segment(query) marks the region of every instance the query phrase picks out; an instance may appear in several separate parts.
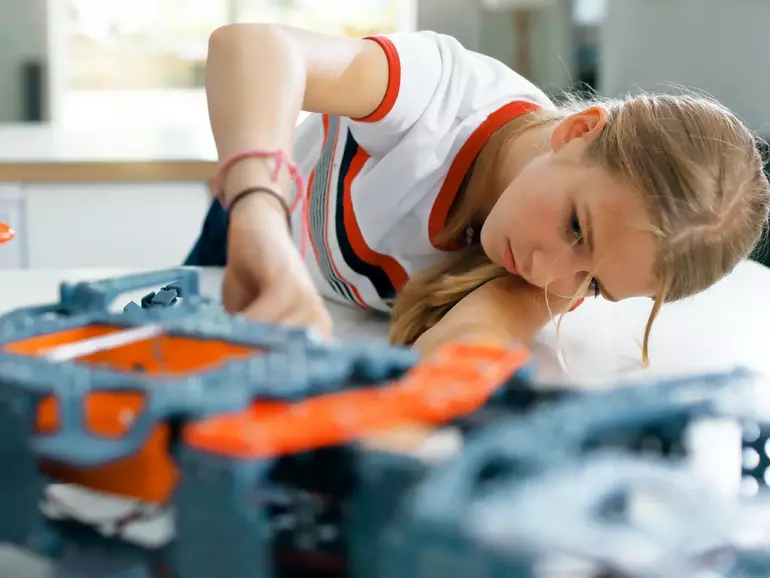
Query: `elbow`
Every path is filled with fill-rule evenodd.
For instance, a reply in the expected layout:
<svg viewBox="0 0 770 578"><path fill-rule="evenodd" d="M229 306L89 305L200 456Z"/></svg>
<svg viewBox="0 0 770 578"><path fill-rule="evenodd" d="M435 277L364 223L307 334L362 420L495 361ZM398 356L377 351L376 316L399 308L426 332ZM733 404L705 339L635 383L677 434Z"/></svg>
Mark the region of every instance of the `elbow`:
<svg viewBox="0 0 770 578"><path fill-rule="evenodd" d="M210 36L208 45L207 70L226 71L249 62L263 70L270 69L297 72L297 81L302 82L305 63L303 54L296 40L288 29L281 25L266 23L245 23L243 24L229 24L216 29Z"/></svg>
<svg viewBox="0 0 770 578"><path fill-rule="evenodd" d="M208 44L209 56L223 50L230 50L234 47L244 47L258 45L278 40L285 41L287 35L282 25L268 23L237 23L220 26L211 33Z"/></svg>

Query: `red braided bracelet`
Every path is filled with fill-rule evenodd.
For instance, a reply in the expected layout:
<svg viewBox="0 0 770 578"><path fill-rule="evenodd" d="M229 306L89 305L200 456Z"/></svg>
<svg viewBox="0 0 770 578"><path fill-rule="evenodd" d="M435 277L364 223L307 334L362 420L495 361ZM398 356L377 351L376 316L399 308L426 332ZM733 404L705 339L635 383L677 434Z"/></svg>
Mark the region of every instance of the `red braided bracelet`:
<svg viewBox="0 0 770 578"><path fill-rule="evenodd" d="M241 161L253 158L269 158L273 160L275 165L271 177L272 182L277 181L280 170L285 165L294 184L296 189L295 199L290 208L292 214L302 202L300 252L304 260L308 238L309 210L303 178L296 166L291 160L288 154L281 150L273 150L253 149L236 153L221 163L214 180L213 190L225 210L230 211L224 201L224 182L227 175L232 168Z"/></svg>

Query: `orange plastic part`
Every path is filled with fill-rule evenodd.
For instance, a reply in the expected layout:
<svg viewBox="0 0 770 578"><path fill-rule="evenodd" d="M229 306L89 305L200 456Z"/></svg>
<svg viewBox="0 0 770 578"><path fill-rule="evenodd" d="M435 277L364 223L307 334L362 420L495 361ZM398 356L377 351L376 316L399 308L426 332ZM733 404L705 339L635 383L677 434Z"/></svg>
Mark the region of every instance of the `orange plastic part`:
<svg viewBox="0 0 770 578"><path fill-rule="evenodd" d="M7 224L0 223L0 244L7 242L11 240L15 237L15 230Z"/></svg>
<svg viewBox="0 0 770 578"><path fill-rule="evenodd" d="M228 361L255 355L260 352L254 348L217 340L208 340L170 335L162 335L157 337L139 341L79 358L78 362L86 364L107 366L113 369L132 371L141 365L142 371L153 374L165 373L178 374L190 374L212 369Z"/></svg>
<svg viewBox="0 0 770 578"><path fill-rule="evenodd" d="M101 492L132 497L149 502L162 503L170 499L177 480L177 468L169 454L170 428L165 424L159 424L142 449L136 454L106 466L87 469L72 468L62 464L47 462L41 466L47 473L60 481L78 484ZM139 341L79 358L78 363L106 365L113 369L130 372L139 370L149 374L175 373L184 374L209 369L230 359L259 354L257 349L216 340L206 340L167 335L147 340ZM95 434L106 437L124 436L131 426L134 416L141 411L144 401L139 392L102 392L90 393L85 401L86 427ZM6 346L6 351L29 355L43 355L52 348L81 340L107 335L125 329L121 327L95 325L26 339ZM37 428L40 433L52 433L59 425L59 414L56 399L51 396L42 400L38 408Z"/></svg>
<svg viewBox="0 0 770 578"><path fill-rule="evenodd" d="M146 502L163 503L169 501L178 477L178 471L168 451L170 439L170 428L166 425L159 425L152 433L144 447L135 455L102 467L85 469L76 468L53 462L42 463L42 468L46 473L58 480L83 486L105 493L136 498ZM86 401L86 425L92 432L105 437L118 437L124 435L130 427L132 419L142 408L144 401L141 394L125 392L103 393L91 393ZM38 412L37 428L40 433L52 433L58 426L58 410L56 398L48 397L41 402Z"/></svg>
<svg viewBox="0 0 770 578"><path fill-rule="evenodd" d="M101 337L121 331L123 328L115 326L101 325L90 325L48 334L40 335L9 343L4 346L4 350L9 353L32 356L37 356L44 355L51 349L74 342L94 338Z"/></svg>
<svg viewBox="0 0 770 578"><path fill-rule="evenodd" d="M202 339L170 335L160 336L137 341L77 358L78 363L103 366L122 371L140 371L152 374L166 373L177 374L187 374L213 368L227 361L259 354L259 350L252 347L235 344L219 340ZM93 325L30 338L5 345L6 352L33 356L44 355L56 347L87 339L109 335L127 329L122 327L98 325Z"/></svg>
<svg viewBox="0 0 770 578"><path fill-rule="evenodd" d="M408 373L402 380L380 388L352 390L306 400L297 404L257 403L246 411L208 419L185 427L183 433L185 443L202 451L237 458L254 459L276 457L345 443L407 424L440 424L481 408L504 382L530 361L530 354L525 348L506 348L482 344L454 343L445 346Z"/></svg>

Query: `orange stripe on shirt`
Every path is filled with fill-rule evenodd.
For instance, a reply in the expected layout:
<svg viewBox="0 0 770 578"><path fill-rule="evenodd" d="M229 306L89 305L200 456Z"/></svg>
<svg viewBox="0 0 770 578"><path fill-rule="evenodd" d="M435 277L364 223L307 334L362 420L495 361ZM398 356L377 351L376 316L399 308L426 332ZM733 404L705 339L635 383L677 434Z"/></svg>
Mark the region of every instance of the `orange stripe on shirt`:
<svg viewBox="0 0 770 578"><path fill-rule="evenodd" d="M539 109L538 105L522 101L513 101L492 112L472 133L461 148L453 160L443 184L434 203L429 217L428 232L431 242L435 248L443 250L455 250L460 248L455 242L440 243L439 237L444 228L450 210L456 198L465 177L484 146L496 131L500 129L504 124L521 115L533 112Z"/></svg>
<svg viewBox="0 0 770 578"><path fill-rule="evenodd" d="M383 255L369 248L362 234L356 219L352 203L351 190L352 183L360 173L370 156L365 150L359 147L344 178L344 197L343 202L345 231L352 249L361 260L384 271L396 292L400 291L408 280L408 275L398 261L387 255Z"/></svg>
<svg viewBox="0 0 770 578"><path fill-rule="evenodd" d="M381 47L386 57L388 65L388 84L382 101L374 111L365 117L357 119L352 119L358 122L372 123L383 120L390 112L393 108L395 104L400 91L402 74L400 57L394 43L388 38L381 36L370 36L365 39L375 41Z"/></svg>

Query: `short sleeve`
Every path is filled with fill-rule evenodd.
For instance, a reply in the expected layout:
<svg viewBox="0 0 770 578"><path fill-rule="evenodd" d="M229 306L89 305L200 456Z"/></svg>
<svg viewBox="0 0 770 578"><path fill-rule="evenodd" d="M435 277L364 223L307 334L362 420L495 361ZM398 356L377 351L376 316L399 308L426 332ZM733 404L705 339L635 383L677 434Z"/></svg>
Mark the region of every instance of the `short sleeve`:
<svg viewBox="0 0 770 578"><path fill-rule="evenodd" d="M430 104L435 98L441 84L444 64L437 34L432 32L417 32L374 36L367 39L378 43L387 57L389 73L389 78L385 96L376 110L366 117L350 120L350 129L358 143L370 153L375 154L380 151L386 151L397 143L403 135L419 121Z"/></svg>

